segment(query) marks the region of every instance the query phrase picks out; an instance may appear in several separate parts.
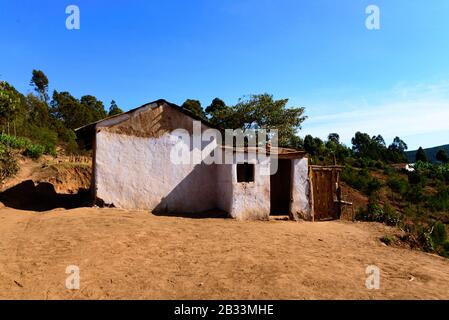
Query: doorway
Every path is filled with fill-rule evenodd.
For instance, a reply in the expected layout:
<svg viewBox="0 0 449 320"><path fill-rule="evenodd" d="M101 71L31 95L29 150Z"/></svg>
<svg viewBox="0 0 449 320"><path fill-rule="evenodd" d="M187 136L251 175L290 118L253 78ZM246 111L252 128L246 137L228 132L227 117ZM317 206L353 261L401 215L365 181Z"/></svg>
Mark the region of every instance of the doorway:
<svg viewBox="0 0 449 320"><path fill-rule="evenodd" d="M292 168L292 161L288 159L278 159L278 169L276 173L270 176L270 215L290 215L291 202Z"/></svg>

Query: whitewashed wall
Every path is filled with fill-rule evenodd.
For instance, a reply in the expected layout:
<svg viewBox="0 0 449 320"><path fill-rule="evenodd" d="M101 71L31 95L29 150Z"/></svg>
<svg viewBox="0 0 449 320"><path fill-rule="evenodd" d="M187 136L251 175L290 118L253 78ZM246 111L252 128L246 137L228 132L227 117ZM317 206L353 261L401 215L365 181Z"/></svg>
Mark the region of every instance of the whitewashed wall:
<svg viewBox="0 0 449 320"><path fill-rule="evenodd" d="M95 168L96 196L107 204L112 204L117 207L126 208L147 209L159 211L188 213L208 210L216 207L216 188L215 165L173 164L170 159L170 152L175 144L170 138L170 133L157 138L144 138L113 133L106 130L101 130L97 133L96 142L96 164Z"/></svg>
<svg viewBox="0 0 449 320"><path fill-rule="evenodd" d="M234 155L234 164L232 166L232 201L229 213L233 218L240 220L264 220L269 219L270 209L270 175L262 175L261 172L269 172L269 165L270 167L269 157L260 161L250 160L247 162L255 164L255 177L254 182L240 183L237 182L237 167L236 163L244 163L245 161L242 154Z"/></svg>
<svg viewBox="0 0 449 320"><path fill-rule="evenodd" d="M303 158L301 159L296 159L292 160L292 190L292 196L293 200L291 208L291 211L295 219L311 220L313 219L310 201L310 184L308 172L308 158Z"/></svg>

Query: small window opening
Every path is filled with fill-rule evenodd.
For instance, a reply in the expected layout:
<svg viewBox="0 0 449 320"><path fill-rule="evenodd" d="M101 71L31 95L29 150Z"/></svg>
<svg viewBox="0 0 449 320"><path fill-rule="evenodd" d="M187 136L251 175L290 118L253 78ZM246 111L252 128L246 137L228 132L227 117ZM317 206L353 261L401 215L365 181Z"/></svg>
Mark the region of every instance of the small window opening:
<svg viewBox="0 0 449 320"><path fill-rule="evenodd" d="M241 164L237 164L237 182L241 183L242 182L254 182L254 170L255 164L243 163Z"/></svg>

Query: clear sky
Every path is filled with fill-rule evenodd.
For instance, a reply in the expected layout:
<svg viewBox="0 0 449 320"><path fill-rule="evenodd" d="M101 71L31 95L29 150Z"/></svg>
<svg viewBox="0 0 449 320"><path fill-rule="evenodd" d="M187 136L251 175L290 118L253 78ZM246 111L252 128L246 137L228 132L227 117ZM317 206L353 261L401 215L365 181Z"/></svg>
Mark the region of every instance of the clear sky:
<svg viewBox="0 0 449 320"><path fill-rule="evenodd" d="M449 144L449 0L443 0L215 0L164 1L110 0L32 1L0 0L0 78L8 81L23 93L30 91L29 82L33 68L43 70L49 78L51 90L68 91L78 98L86 94L96 95L108 107L110 100L115 99L119 106L126 110L160 98L180 104L187 98L199 99L206 107L215 96L232 105L243 95L268 92L279 98L290 98L289 106L305 106L308 118L299 134L303 136L308 133L324 138L331 132L338 132L346 144L357 130L372 134L382 134L388 143L398 134L412 148ZM380 8L380 30L367 30L365 8L372 3ZM66 29L66 6L76 4L80 10L80 30Z"/></svg>

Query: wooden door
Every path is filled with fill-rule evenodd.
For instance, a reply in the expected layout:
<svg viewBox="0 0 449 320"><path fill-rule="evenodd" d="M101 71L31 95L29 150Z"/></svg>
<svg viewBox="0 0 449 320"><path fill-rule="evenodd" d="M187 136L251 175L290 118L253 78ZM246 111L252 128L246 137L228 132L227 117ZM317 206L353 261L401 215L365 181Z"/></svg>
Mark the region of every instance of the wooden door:
<svg viewBox="0 0 449 320"><path fill-rule="evenodd" d="M312 168L312 181L314 216L314 220L323 220L338 219L338 206L336 202L336 188L337 180L336 173L334 170L322 168Z"/></svg>

